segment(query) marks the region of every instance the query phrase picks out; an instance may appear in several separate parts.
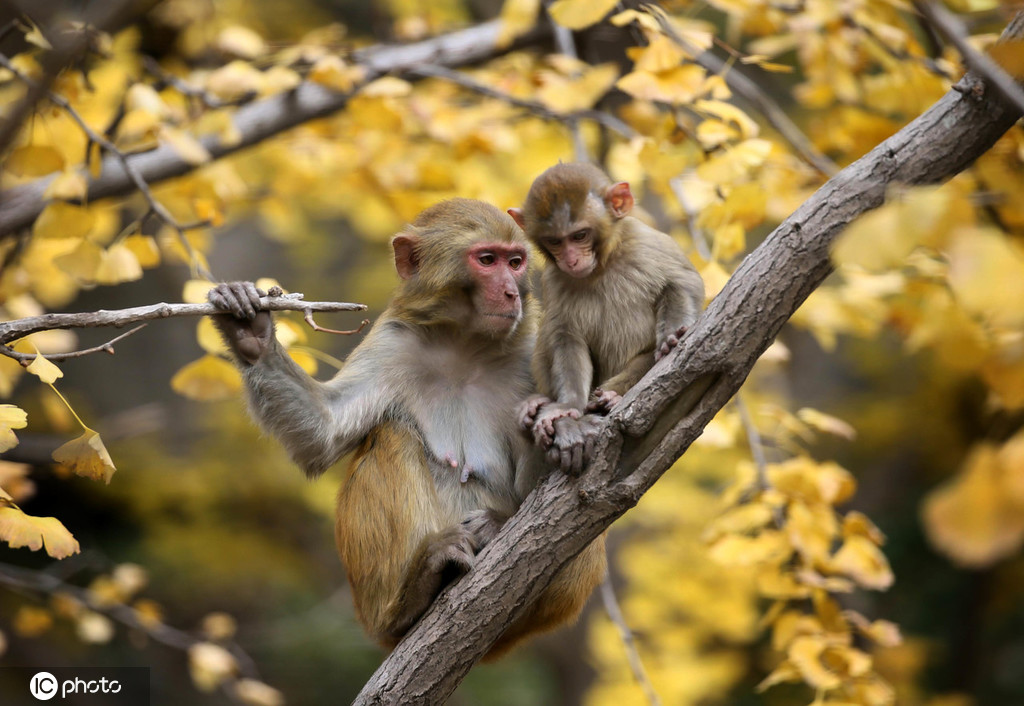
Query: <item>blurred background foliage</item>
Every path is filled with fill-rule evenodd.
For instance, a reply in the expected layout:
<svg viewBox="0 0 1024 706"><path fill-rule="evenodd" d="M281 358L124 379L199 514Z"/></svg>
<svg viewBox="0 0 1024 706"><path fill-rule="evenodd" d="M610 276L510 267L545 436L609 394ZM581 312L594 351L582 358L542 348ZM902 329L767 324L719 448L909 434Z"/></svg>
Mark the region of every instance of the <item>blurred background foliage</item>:
<svg viewBox="0 0 1024 706"><path fill-rule="evenodd" d="M163 0L100 40L100 50L56 78L52 89L125 153L169 143L196 169L151 189L172 218L138 218L150 208L142 195L74 205L89 147L71 112L44 104L6 152L0 187L8 190L58 172L51 203L28 231L1 240L0 304L4 320L50 311L89 311L203 297L204 274L220 280L269 278L314 300L360 301L379 314L396 281L387 240L423 208L451 195L477 198L505 207L520 204L534 176L557 161L589 156L632 184L646 211L692 255L713 297L744 255L824 181L830 163L849 164L931 105L960 74L959 58L904 1L673 0L661 6L561 0L549 9L558 22L577 31L575 59L544 39L467 69L462 75L502 95L486 95L442 78L365 80L350 50L382 42L412 42L501 16L509 40L533 26L539 4L531 1ZM1024 259L1024 134L1017 126L970 170L944 187L903 191L853 225L835 249L837 273L815 292L756 368L738 402L723 410L696 445L610 533L613 584L651 689L664 704L1003 704L1024 701L1024 463L1021 429L1024 400ZM18 434L0 463L5 512L57 518L82 551L56 562L41 551L0 547L0 663L42 667L67 664L151 666L154 703L332 704L353 698L382 656L361 634L333 546L331 515L343 465L309 483L249 421L218 343L193 318L159 321L117 346L116 358L96 354L63 362L57 387L83 422L100 433L116 473L104 486L51 463L50 453L80 429L57 395L10 358L0 357L0 390L5 406L0 429ZM619 630L596 595L579 626L536 641L498 664L476 667L451 701L460 704L645 704L652 700L633 673ZM301 79L356 92L345 110L211 162L195 136L239 139L230 117L239 105L289 90ZM67 8L56 2L28 7L0 7L0 23L20 23L0 43L14 68L0 69L0 114L10 114L49 49L34 33ZM693 63L695 52L715 45L730 70L747 72L767 99L778 102L812 142L809 159L716 75ZM359 339L310 332L295 315L281 333L303 367L324 378ZM1008 17L1008 3L964 0L954 3L979 50L989 47ZM31 340L45 354L101 345L108 332L38 333ZM569 116L594 108L622 119L628 133ZM1022 63L1019 46L993 53L1009 69ZM321 315L323 325L347 329L356 315ZM188 97L164 75L186 81L200 97ZM548 112L526 108L500 96L533 102Z"/></svg>

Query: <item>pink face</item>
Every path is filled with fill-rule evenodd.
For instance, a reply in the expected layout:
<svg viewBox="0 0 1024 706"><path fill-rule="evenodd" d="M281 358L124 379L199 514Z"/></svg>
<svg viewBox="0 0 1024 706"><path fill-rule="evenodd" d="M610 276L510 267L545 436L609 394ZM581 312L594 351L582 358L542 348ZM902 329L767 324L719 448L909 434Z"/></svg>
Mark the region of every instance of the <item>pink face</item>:
<svg viewBox="0 0 1024 706"><path fill-rule="evenodd" d="M467 250L467 265L476 285L471 295L477 316L474 327L483 332L498 335L508 334L517 326L522 317L522 304L521 285L526 275L527 253L523 246L505 243L480 243Z"/></svg>

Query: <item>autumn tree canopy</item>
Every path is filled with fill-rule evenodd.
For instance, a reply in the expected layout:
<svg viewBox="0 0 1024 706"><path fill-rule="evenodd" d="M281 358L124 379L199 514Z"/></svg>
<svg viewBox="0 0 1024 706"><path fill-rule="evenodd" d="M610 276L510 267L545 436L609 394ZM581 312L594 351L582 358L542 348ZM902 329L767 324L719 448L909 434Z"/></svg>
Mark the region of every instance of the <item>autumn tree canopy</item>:
<svg viewBox="0 0 1024 706"><path fill-rule="evenodd" d="M1017 657L1024 648L1020 546L1024 543L1024 255L1024 135L1016 121L1024 110L1024 18L998 2L686 0L647 4L576 0L322 2L176 0L29 4L0 8L0 473L0 660L43 668L57 662L150 665L154 702L441 703L471 703L1007 704L1024 697ZM205 294L215 281L244 278L297 293L274 298L280 342L309 374L328 377L358 338L362 312L379 313L395 280L386 243L424 208L454 195L518 206L534 177L556 161L591 160L631 186L649 216L684 247L708 285L708 309L669 358L658 365L605 421L596 459L582 478L548 477L462 579L385 660L359 634L331 543L330 512L341 474L307 485L270 440L257 437L238 400L240 380L209 320ZM579 627L541 641L499 665L470 670L502 630L572 556L615 521L610 533L611 577Z"/></svg>

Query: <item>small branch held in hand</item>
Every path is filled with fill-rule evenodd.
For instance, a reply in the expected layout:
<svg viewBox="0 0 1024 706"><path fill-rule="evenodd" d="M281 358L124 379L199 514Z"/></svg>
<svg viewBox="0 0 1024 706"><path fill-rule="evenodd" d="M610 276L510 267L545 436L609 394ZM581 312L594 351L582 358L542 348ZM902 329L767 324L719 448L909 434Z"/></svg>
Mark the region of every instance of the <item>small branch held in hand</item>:
<svg viewBox="0 0 1024 706"><path fill-rule="evenodd" d="M346 330L337 330L319 326L314 320L312 310L306 309L304 312L304 319L309 326L315 331L340 335L353 335L360 332L370 323L370 319L363 319L360 324L356 329Z"/></svg>
<svg viewBox="0 0 1024 706"><path fill-rule="evenodd" d="M606 574L600 588L602 600L609 618L618 630L624 645L631 670L651 706L660 706L661 702L648 677L641 660L631 631L622 613L615 594L610 575Z"/></svg>
<svg viewBox="0 0 1024 706"><path fill-rule="evenodd" d="M152 305L115 310L79 313L54 313L4 322L0 322L0 345L5 345L31 334L47 330L77 328L116 327L157 319L180 316L192 316L215 315L225 313L211 304L160 303ZM268 311L330 312L363 311L367 307L361 304L337 302L305 302L300 293L292 293L278 297L263 297L260 301L260 309Z"/></svg>
<svg viewBox="0 0 1024 706"><path fill-rule="evenodd" d="M969 44L967 31L955 15L935 2L917 0L914 5L920 14L955 46L960 53L967 67L979 74L1005 99L1015 106L1018 111L1024 112L1024 91L1006 71L988 56L976 50Z"/></svg>
<svg viewBox="0 0 1024 706"><path fill-rule="evenodd" d="M0 354L15 359L23 366L27 366L40 355L45 359L55 363L99 352L105 352L112 355L116 352L112 345L132 335L148 325L144 323L98 346L86 349L63 353L49 354L28 354L15 351L5 345L0 346Z"/></svg>

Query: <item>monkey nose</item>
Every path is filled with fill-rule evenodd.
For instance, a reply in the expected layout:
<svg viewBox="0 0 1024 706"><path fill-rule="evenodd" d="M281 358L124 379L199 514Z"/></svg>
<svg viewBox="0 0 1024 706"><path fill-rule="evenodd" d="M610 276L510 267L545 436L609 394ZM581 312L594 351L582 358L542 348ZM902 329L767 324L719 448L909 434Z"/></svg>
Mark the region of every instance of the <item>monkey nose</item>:
<svg viewBox="0 0 1024 706"><path fill-rule="evenodd" d="M517 289L508 289L504 291L507 298L514 301L519 297L519 293Z"/></svg>

